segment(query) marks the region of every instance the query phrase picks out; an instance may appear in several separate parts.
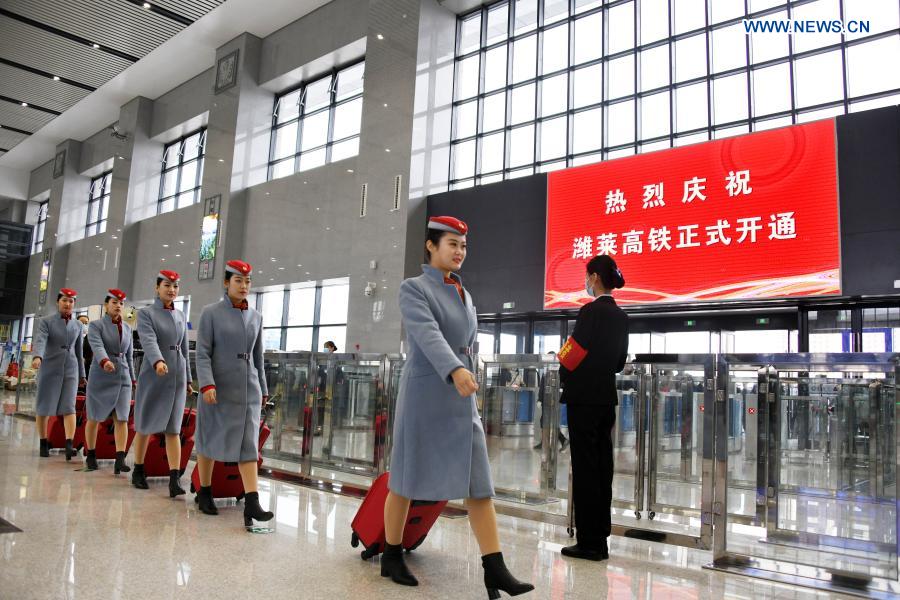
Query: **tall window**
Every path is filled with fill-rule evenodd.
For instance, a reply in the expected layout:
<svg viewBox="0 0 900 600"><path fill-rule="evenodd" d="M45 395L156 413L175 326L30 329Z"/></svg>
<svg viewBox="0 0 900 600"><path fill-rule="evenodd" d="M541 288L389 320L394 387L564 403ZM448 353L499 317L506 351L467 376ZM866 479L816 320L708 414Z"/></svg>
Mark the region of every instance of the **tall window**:
<svg viewBox="0 0 900 600"><path fill-rule="evenodd" d="M22 339L22 343L26 345L29 349L32 343L33 337L34 315L25 315L23 319L23 323L22 330L23 334Z"/></svg>
<svg viewBox="0 0 900 600"><path fill-rule="evenodd" d="M92 180L90 190L87 221L85 233L85 237L89 237L106 231L106 226L108 215L112 172L110 171Z"/></svg>
<svg viewBox="0 0 900 600"><path fill-rule="evenodd" d="M361 62L302 85L277 97L274 110L268 178L275 179L357 155L359 151L359 138L361 123L363 85L365 62Z"/></svg>
<svg viewBox="0 0 900 600"><path fill-rule="evenodd" d="M318 285L256 293L256 307L262 313L263 319L265 350L304 351L320 351L325 341L334 341L341 352L345 350L349 292L349 283L344 279L324 282Z"/></svg>
<svg viewBox="0 0 900 600"><path fill-rule="evenodd" d="M35 227L32 254L42 253L45 234L45 229L49 208L49 200L41 201L38 208L36 225Z"/></svg>
<svg viewBox="0 0 900 600"><path fill-rule="evenodd" d="M165 146L162 164L163 170L161 175L158 208L158 215L191 205L199 201L202 178L206 137L205 128L181 138Z"/></svg>
<svg viewBox="0 0 900 600"><path fill-rule="evenodd" d="M867 0L818 0L804 3L763 0L707 2L700 0L504 0L462 16L458 21L455 68L450 178L453 189L765 129L900 103L900 69L886 67L885 57L900 55L900 3ZM857 20L869 22L869 33L825 34L745 34L744 20Z"/></svg>

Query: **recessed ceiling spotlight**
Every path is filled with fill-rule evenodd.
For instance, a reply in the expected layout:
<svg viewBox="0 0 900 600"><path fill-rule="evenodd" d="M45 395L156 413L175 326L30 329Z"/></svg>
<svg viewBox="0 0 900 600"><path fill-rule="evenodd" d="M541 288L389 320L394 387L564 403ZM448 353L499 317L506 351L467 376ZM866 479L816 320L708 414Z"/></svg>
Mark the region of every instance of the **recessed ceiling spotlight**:
<svg viewBox="0 0 900 600"><path fill-rule="evenodd" d="M56 81L60 81L60 77L58 76L53 76L53 80Z"/></svg>
<svg viewBox="0 0 900 600"><path fill-rule="evenodd" d="M353 173L354 172L353 169L347 169L348 174L349 173Z"/></svg>
<svg viewBox="0 0 900 600"><path fill-rule="evenodd" d="M21 102L21 106L23 107L27 107L29 106L27 102Z"/></svg>
<svg viewBox="0 0 900 600"><path fill-rule="evenodd" d="M146 2L142 4L144 9L149 9L151 8L151 4Z"/></svg>
<svg viewBox="0 0 900 600"><path fill-rule="evenodd" d="M378 40L383 40L384 38L384 36L380 33L376 36Z"/></svg>
<svg viewBox="0 0 900 600"><path fill-rule="evenodd" d="M99 49L100 48L99 44L94 43L93 45L92 43L92 47L95 49Z"/></svg>
<svg viewBox="0 0 900 600"><path fill-rule="evenodd" d="M170 246L167 244L163 244L164 249L165 248L167 248Z"/></svg>

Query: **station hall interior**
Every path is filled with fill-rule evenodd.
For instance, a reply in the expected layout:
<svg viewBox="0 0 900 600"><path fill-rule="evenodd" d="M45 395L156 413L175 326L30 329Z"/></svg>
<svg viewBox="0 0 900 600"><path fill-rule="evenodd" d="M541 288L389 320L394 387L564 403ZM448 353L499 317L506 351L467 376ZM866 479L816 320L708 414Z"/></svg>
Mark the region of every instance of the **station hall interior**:
<svg viewBox="0 0 900 600"><path fill-rule="evenodd" d="M900 598L900 517L897 487L900 396L900 0L0 0L0 511L0 598L466 598L484 597L482 559L463 501L452 498L419 546L404 556L420 587L402 588L385 579L350 524L377 478L391 470L395 420L410 343L401 312L400 285L422 274L428 224L449 215L466 223L467 254L459 276L473 310L475 405L485 436L502 550L509 570L535 587L529 598L752 599ZM222 301L225 266L237 258L253 266L248 306L260 313L267 405L259 468L259 502L275 514L268 528L248 534L239 522L247 497L218 498L219 519L201 514L191 479L197 460L193 436L182 433L185 495L170 499L162 475L138 492L105 455L97 472L85 472L84 401L78 401L74 460L52 440L49 459L39 457L38 373L33 363L42 320L56 317L59 290L78 290L73 316L102 321L109 289L127 293L121 318L133 328L154 305L161 271L181 274L175 308L186 316L190 381L198 392L197 335L203 307ZM618 375L609 559L594 563L561 555L574 536L571 433L558 354L573 334L580 310L593 300L585 268L597 255L613 257L625 280L611 295L628 316L628 362ZM146 356L135 331L134 364L139 372ZM112 440L111 420L100 423L101 436ZM186 414L203 401L188 394ZM130 436L126 464L136 464Z"/></svg>

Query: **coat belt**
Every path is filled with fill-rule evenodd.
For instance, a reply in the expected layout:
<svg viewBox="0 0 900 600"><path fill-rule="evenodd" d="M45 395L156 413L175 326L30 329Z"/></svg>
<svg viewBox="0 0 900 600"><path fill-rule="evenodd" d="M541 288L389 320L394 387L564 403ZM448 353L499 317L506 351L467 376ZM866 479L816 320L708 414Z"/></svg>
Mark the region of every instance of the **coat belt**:
<svg viewBox="0 0 900 600"><path fill-rule="evenodd" d="M242 360L249 361L250 359L250 354L248 353L240 353L236 355L237 359Z"/></svg>
<svg viewBox="0 0 900 600"><path fill-rule="evenodd" d="M172 345L174 346L170 346L167 348L171 351L179 350L180 348L180 346L176 346Z"/></svg>
<svg viewBox="0 0 900 600"><path fill-rule="evenodd" d="M67 351L70 350L70 346L60 346L60 349Z"/></svg>

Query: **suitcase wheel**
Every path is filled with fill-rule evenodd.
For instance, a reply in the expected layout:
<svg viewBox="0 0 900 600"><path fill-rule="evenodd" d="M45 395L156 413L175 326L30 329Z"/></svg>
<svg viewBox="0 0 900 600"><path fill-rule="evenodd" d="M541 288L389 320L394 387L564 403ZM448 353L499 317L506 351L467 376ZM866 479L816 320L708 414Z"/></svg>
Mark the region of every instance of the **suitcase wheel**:
<svg viewBox="0 0 900 600"><path fill-rule="evenodd" d="M351 546L354 548L358 547L360 542L359 538L356 532L353 532L351 538Z"/></svg>
<svg viewBox="0 0 900 600"><path fill-rule="evenodd" d="M196 493L196 490L194 485L193 482L190 485L190 492L192 493ZM182 470L182 474L183 476L183 472Z"/></svg>
<svg viewBox="0 0 900 600"><path fill-rule="evenodd" d="M367 560L379 554L378 547L377 543L372 545L372 546L361 551L361 556L362 560Z"/></svg>
<svg viewBox="0 0 900 600"><path fill-rule="evenodd" d="M573 528L569 527L568 529L567 527L567 532L570 538L573 538L575 534L575 532Z"/></svg>
<svg viewBox="0 0 900 600"><path fill-rule="evenodd" d="M244 498L245 494L246 493L242 492L237 496L235 498L236 502L239 502Z"/></svg>

